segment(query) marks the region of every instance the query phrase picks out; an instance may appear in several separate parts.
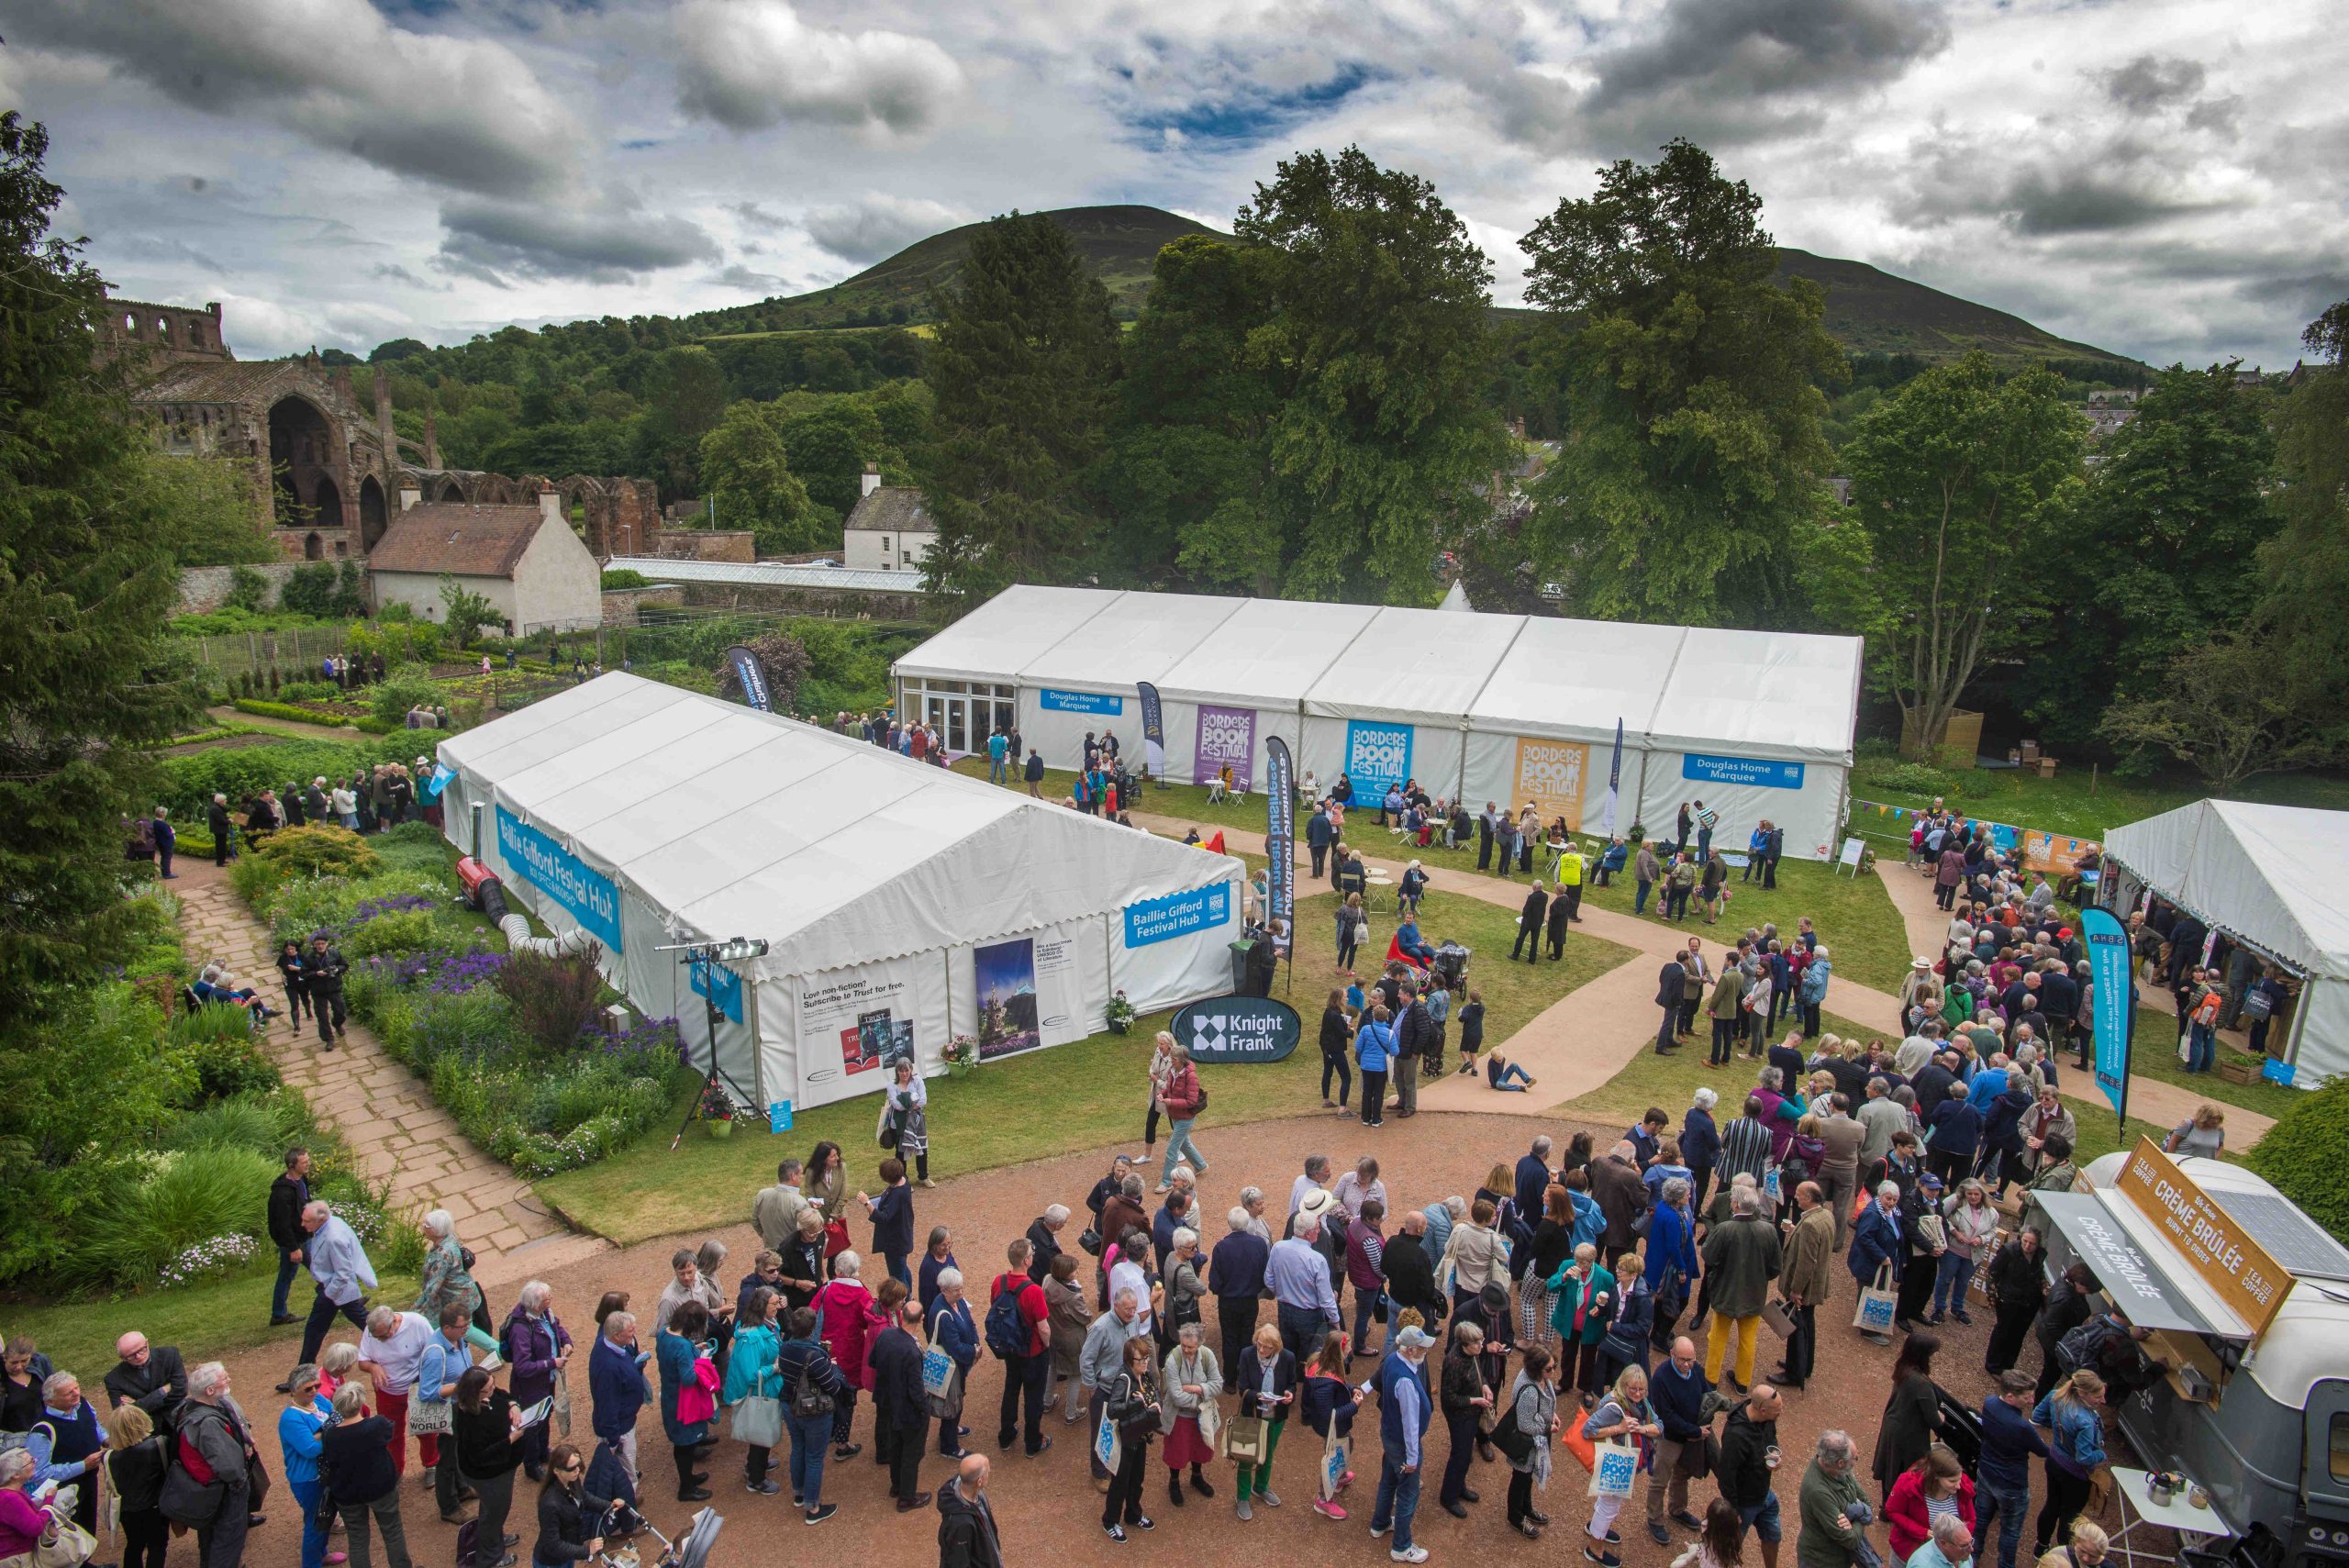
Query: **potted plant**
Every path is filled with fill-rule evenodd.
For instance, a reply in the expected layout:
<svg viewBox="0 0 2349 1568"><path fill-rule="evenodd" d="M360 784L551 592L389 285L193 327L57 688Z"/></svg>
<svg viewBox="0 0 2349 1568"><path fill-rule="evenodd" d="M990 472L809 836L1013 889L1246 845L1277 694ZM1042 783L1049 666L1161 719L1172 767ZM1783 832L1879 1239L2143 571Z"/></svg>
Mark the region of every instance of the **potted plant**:
<svg viewBox="0 0 2349 1568"><path fill-rule="evenodd" d="M945 1061L951 1071L957 1076L966 1075L976 1069L981 1061L979 1040L973 1035L958 1034L951 1040L944 1052Z"/></svg>
<svg viewBox="0 0 2349 1568"><path fill-rule="evenodd" d="M734 1122L741 1113L741 1108L723 1084L713 1078L706 1085L700 1101L700 1115L712 1137L721 1139L729 1138L734 1130Z"/></svg>
<svg viewBox="0 0 2349 1568"><path fill-rule="evenodd" d="M1110 1032L1122 1035L1129 1032L1136 1017L1136 1011L1121 988L1114 992L1107 1008L1105 1018L1106 1026Z"/></svg>

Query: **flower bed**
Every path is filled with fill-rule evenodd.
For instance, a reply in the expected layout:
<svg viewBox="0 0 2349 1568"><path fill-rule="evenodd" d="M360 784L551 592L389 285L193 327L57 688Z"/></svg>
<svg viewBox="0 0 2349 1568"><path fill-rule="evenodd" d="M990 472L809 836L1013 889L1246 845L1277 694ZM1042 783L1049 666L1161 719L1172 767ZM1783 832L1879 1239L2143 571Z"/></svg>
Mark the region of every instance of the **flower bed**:
<svg viewBox="0 0 2349 1568"><path fill-rule="evenodd" d="M501 938L462 912L446 847L428 827L412 824L366 840L378 863L366 874L295 877L249 870L238 884L282 942L326 930L352 962L345 985L352 1012L374 1031L388 1053L418 1074L473 1142L528 1178L593 1162L638 1137L667 1116L677 1094L683 1052L674 1020L650 1021L616 1033L599 1020L581 1029L574 1012L547 1039L544 1009L529 1006L543 992L549 961L529 958L510 965ZM573 977L576 994L592 1001L598 988L591 973Z"/></svg>

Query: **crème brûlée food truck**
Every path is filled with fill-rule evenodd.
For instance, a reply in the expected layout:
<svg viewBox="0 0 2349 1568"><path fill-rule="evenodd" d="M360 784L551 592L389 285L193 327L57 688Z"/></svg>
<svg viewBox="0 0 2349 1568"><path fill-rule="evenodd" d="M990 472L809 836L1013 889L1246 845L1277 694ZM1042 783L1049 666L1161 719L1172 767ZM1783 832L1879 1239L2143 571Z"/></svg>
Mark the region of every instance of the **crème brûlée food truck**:
<svg viewBox="0 0 2349 1568"><path fill-rule="evenodd" d="M2206 1496L2208 1526L2181 1541L2194 1568L2349 1568L2349 1250L2263 1178L2238 1163L2165 1155L2150 1139L2089 1164L2079 1191L2037 1195L2026 1223L2043 1229L2050 1281L2077 1258L2096 1271L2103 1296L2138 1329L2154 1373L2118 1403L2117 1421L2145 1472L2178 1473Z"/></svg>

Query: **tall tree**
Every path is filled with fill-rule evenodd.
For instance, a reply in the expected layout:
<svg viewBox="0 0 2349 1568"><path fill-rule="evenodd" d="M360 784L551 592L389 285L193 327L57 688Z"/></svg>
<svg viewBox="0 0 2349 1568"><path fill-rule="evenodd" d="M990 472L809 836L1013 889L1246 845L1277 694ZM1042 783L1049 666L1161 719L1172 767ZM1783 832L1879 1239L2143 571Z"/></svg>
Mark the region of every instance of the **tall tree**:
<svg viewBox="0 0 2349 1568"><path fill-rule="evenodd" d="M2225 795L2254 775L2317 765L2338 755L2338 745L2274 677L2279 651L2274 631L2222 631L2198 639L2165 660L2159 681L2106 709L2097 732L2130 754L2156 750L2194 768L2214 794Z"/></svg>
<svg viewBox="0 0 2349 1568"><path fill-rule="evenodd" d="M977 227L958 286L934 302L940 319L925 374L934 398L931 436L920 476L939 533L926 562L926 580L934 590L983 597L1016 582L1069 582L1085 570L1093 554L1098 522L1082 486L1085 473L1104 450L1119 363L1119 331L1105 291L1061 226L1047 215L1011 213Z"/></svg>
<svg viewBox="0 0 2349 1568"><path fill-rule="evenodd" d="M2002 382L1988 357L1978 350L1918 376L1864 415L1842 455L1853 483L1852 506L1832 526L1817 528L1806 573L1820 603L1842 606L1847 628L1868 634L1872 674L1899 703L1912 752L1937 753L1952 713L1985 660L2017 648L2032 635L2033 608L2048 585L2032 564L2052 559L2055 520L2076 496L2085 421L2064 400L2064 383L2051 372L2032 369Z"/></svg>
<svg viewBox="0 0 2349 1568"><path fill-rule="evenodd" d="M1236 219L1237 238L1268 252L1269 313L1249 334L1247 355L1275 394L1268 430L1269 502L1284 530L1282 580L1290 592L1316 596L1432 602L1441 590L1430 569L1433 555L1475 524L1483 505L1470 486L1491 476L1505 449L1499 422L1485 401L1491 272L1486 257L1425 178L1379 166L1356 146L1332 158L1315 150L1284 161Z"/></svg>
<svg viewBox="0 0 2349 1568"><path fill-rule="evenodd" d="M1842 380L1847 362L1822 326L1824 293L1806 279L1776 283L1773 239L1760 225L1761 199L1743 183L1728 180L1705 150L1676 138L1652 166L1622 160L1603 170L1594 196L1565 200L1520 242L1530 258L1528 299L1552 312L1565 342L1566 439L1538 488L1526 538L1542 574L1565 583L1575 611L1598 617L1752 623L1782 617L1792 596L1792 559L1798 526L1818 517L1831 456L1820 427L1827 406L1819 384Z"/></svg>
<svg viewBox="0 0 2349 1568"><path fill-rule="evenodd" d="M752 529L760 555L796 553L822 548L837 534L817 519L805 485L792 472L783 433L785 419L775 405L744 401L729 407L716 427L700 439L697 463L719 528Z"/></svg>
<svg viewBox="0 0 2349 1568"><path fill-rule="evenodd" d="M2032 661L2015 688L2043 734L2081 737L2093 730L2111 696L2142 696L2168 680L2171 659L2217 632L2243 630L2261 593L2260 579L2243 565L2275 531L2278 518L2268 498L2275 445L2265 406L2269 395L2237 386L2232 365L2202 371L2174 367L2158 374L2133 419L2108 439L2065 530L2064 577L2072 584L2057 657Z"/></svg>
<svg viewBox="0 0 2349 1568"><path fill-rule="evenodd" d="M2277 416L2277 505L2282 528L2259 551L2256 573L2266 587L2259 617L2276 629L2276 662L2269 673L2294 703L2331 730L2349 727L2349 620L2340 610L2349 600L2349 300L2334 305L2307 328L2302 340L2321 363L2310 368L2285 398Z"/></svg>
<svg viewBox="0 0 2349 1568"><path fill-rule="evenodd" d="M47 132L12 111L0 115L0 1028L38 1033L55 983L89 977L114 956L124 911L121 818L152 805L153 773L148 751L195 711L194 689L164 634L176 597L174 522L145 487L147 429L132 417L125 361L92 358L106 286L72 242L49 232L62 191L43 175Z"/></svg>
<svg viewBox="0 0 2349 1568"><path fill-rule="evenodd" d="M724 373L712 353L698 344L664 349L654 361L646 384L647 410L640 428L645 464L673 498L697 495L704 481L697 462L702 438L717 428L728 406Z"/></svg>
<svg viewBox="0 0 2349 1568"><path fill-rule="evenodd" d="M1121 581L1161 586L1181 584L1269 595L1279 591L1285 544L1283 520L1266 510L1271 429L1279 399L1252 336L1271 313L1273 251L1190 234L1162 249L1153 263L1152 290L1128 341L1115 446L1097 479L1100 495L1117 524L1105 543L1105 565Z"/></svg>

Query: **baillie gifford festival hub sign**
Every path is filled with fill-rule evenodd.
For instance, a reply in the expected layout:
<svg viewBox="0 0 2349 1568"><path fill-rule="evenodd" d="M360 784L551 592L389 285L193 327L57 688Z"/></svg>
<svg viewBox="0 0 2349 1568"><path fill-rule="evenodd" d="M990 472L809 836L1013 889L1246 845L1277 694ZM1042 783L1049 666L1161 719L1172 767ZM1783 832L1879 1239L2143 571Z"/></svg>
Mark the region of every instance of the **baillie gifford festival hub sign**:
<svg viewBox="0 0 2349 1568"><path fill-rule="evenodd" d="M1197 1063L1275 1063L1288 1058L1301 1041L1303 1027L1297 1010L1279 1001L1248 996L1224 996L1189 1004L1175 1014L1168 1030Z"/></svg>

